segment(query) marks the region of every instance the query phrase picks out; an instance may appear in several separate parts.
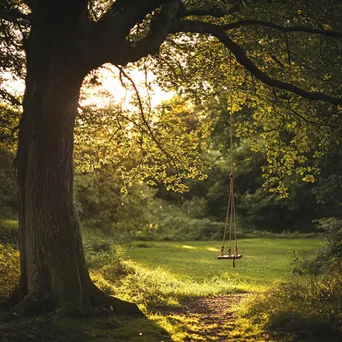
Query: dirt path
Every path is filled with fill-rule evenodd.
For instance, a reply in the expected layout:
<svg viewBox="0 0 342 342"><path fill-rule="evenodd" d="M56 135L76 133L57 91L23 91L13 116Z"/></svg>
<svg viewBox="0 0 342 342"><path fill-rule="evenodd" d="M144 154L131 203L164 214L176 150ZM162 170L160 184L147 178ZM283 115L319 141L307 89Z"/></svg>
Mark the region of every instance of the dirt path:
<svg viewBox="0 0 342 342"><path fill-rule="evenodd" d="M182 329L184 332L184 337L181 341L211 341L222 342L253 341L251 340L239 335L236 324L236 315L233 308L234 307L239 304L242 299L246 298L247 294L232 294L232 295L209 297L195 298L183 304L181 309L164 312L165 315L171 316L174 320L175 325L182 325Z"/></svg>
<svg viewBox="0 0 342 342"><path fill-rule="evenodd" d="M228 336L230 331L234 331L235 327L236 316L233 311L232 308L239 303L242 299L246 297L246 294L236 294L232 295L200 298L196 301L187 304L188 315L197 315L199 319L199 323L198 325L202 327L202 332L201 334L205 341L227 341Z"/></svg>

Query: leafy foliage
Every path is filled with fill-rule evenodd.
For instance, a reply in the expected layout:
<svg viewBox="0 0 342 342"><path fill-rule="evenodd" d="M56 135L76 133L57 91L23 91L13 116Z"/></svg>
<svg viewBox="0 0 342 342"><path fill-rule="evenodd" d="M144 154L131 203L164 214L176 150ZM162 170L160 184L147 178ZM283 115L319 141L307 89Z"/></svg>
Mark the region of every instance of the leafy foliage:
<svg viewBox="0 0 342 342"><path fill-rule="evenodd" d="M199 152L199 142L209 134L209 123L205 118L206 114L203 110L199 113L181 98L174 99L159 106L153 110L149 107L143 109L139 93L136 95L141 108L132 111L124 110L119 107L99 108L95 105L82 108L78 118L78 125L76 129L76 164L79 171L91 171L104 165L110 164L115 173L124 181L123 186L129 186L136 182L145 180L149 184L163 183L169 190L186 191L184 180L194 178L202 179L206 177L205 172L209 165L201 159Z"/></svg>
<svg viewBox="0 0 342 342"><path fill-rule="evenodd" d="M7 150L0 148L0 204L0 219L10 219L14 218L16 214L18 209L17 198L17 186L15 178L15 173L11 166L14 157L13 153Z"/></svg>
<svg viewBox="0 0 342 342"><path fill-rule="evenodd" d="M324 231L324 236L326 241L326 245L322 248L318 250L317 255L315 259L311 261L303 260L298 259L296 263L295 273L302 274L329 274L333 270L339 269L342 259L342 238L341 219L332 218L328 218L317 220L317 225L319 229Z"/></svg>
<svg viewBox="0 0 342 342"><path fill-rule="evenodd" d="M342 299L341 286L341 274L338 269L334 269L320 278L312 276L306 276L292 281L259 295L251 300L240 312L241 317L248 318L252 325L258 325L265 329L282 333L288 336L287 338L314 337L318 337L322 339L337 340L342 334L341 328L342 324L341 297Z"/></svg>
<svg viewBox="0 0 342 342"><path fill-rule="evenodd" d="M213 104L218 94L226 99L227 113L234 113L237 137L248 139L253 151L265 153L266 163L263 167L263 176L266 180L264 185L267 190L280 193L283 198L289 195L286 178L298 174L305 183L317 181L320 171L316 160L329 151L327 146L338 142L336 135L341 125L338 108L322 103L313 103L280 90L266 86L241 67L229 51L221 45L212 37L189 34L188 36L178 35L171 37L163 46L158 56L158 68L159 82L162 87L184 93L195 102ZM265 72L273 77L314 90L327 88L327 80L331 81L329 91L336 94L341 92L339 81L341 70L334 56L340 48L340 40L311 34L310 39L303 41L304 32L293 32L283 35L270 27L258 24L229 30L229 35L241 44L253 61ZM237 18L243 20L252 18L260 23L275 22L285 26L315 24L322 18L317 12L317 8L327 15L325 28L339 27L333 19L340 8L335 2L318 3L316 7L299 2L288 3L257 1L251 7L247 5L236 13ZM223 19L212 19L212 22L232 22L228 15Z"/></svg>
<svg viewBox="0 0 342 342"><path fill-rule="evenodd" d="M17 138L17 130L20 116L19 112L11 107L7 106L3 104L0 104L0 148L5 148L5 147L13 149L15 147L15 143Z"/></svg>
<svg viewBox="0 0 342 342"><path fill-rule="evenodd" d="M121 239L133 232L140 229L148 223L146 208L153 195L153 191L145 186L137 184L131 187L127 193L122 193L121 190L123 183L120 179L111 173L111 168L100 172L77 175L75 179L76 206L82 223L85 228L89 228L101 231L110 235L115 235L117 239Z"/></svg>
<svg viewBox="0 0 342 342"><path fill-rule="evenodd" d="M19 280L19 254L18 250L13 249L10 245L6 244L0 244L0 304L2 304L7 300L9 296L16 287Z"/></svg>

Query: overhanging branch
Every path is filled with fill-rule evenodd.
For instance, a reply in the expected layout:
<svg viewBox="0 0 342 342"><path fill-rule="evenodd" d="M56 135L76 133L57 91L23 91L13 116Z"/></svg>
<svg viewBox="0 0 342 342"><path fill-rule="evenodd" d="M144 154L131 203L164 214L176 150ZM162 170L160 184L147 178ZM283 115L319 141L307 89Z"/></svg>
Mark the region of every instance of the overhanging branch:
<svg viewBox="0 0 342 342"><path fill-rule="evenodd" d="M21 12L17 9L12 6L11 5L8 1L2 0L0 3L0 19L3 19L7 21L16 23L19 20L29 20L29 15L27 15Z"/></svg>
<svg viewBox="0 0 342 342"><path fill-rule="evenodd" d="M0 89L0 98L7 100L8 102L9 103L14 106L20 108L22 104L18 98L17 98L6 90L7 89L1 88Z"/></svg>
<svg viewBox="0 0 342 342"><path fill-rule="evenodd" d="M150 30L146 37L136 42L132 42L127 47L125 53L129 61L130 62L134 62L145 56L156 53L161 45L165 40L171 30L171 29L176 18L179 6L179 2L176 0L162 6L160 12L152 21L150 26Z"/></svg>
<svg viewBox="0 0 342 342"><path fill-rule="evenodd" d="M139 91L135 83L132 78L128 75L122 67L118 67L118 68L120 72L120 76L121 78L121 74L130 82L133 87L135 93L137 97L140 112L142 120L146 128L148 133L156 144L159 149L171 160L173 159L166 150L165 150L156 137L147 119L144 111L144 107L140 95Z"/></svg>
<svg viewBox="0 0 342 342"><path fill-rule="evenodd" d="M239 21L220 26L223 29L228 30L245 26L252 26L250 25L269 27L286 33L293 32L300 32L312 34L318 34L333 37L342 38L342 32L338 31L317 29L309 27L299 25L293 26L282 26L274 23L258 20L239 20Z"/></svg>
<svg viewBox="0 0 342 342"><path fill-rule="evenodd" d="M217 38L219 41L233 53L238 63L243 66L254 76L264 83L270 86L289 91L302 97L315 101L323 101L328 102L336 106L342 105L342 99L319 92L312 92L308 91L289 83L272 78L264 72L248 57L243 49L239 45L229 38L225 31L226 27L204 22L193 20L178 20L173 27L173 33L183 32L207 34Z"/></svg>
<svg viewBox="0 0 342 342"><path fill-rule="evenodd" d="M241 9L243 5L243 1L237 0L235 1L231 1L231 5L229 8L225 9L216 5L216 7L215 8L215 2L211 8L198 8L186 10L182 13L181 12L181 17L194 16L207 16L214 17L218 18L233 14L241 10Z"/></svg>
<svg viewBox="0 0 342 342"><path fill-rule="evenodd" d="M112 7L106 12L98 22L93 22L90 27L90 30L85 32L86 38L86 48L88 57L87 60L91 62L87 69L97 68L107 62L117 65L124 65L130 62L137 60L137 55L142 57L147 55L136 53L139 48L143 54L144 48L142 46L146 40L139 42L131 42L127 39L132 28L146 17L146 15L151 13L161 6L163 8L176 1L166 0L132 0L128 5L122 1L114 3Z"/></svg>
<svg viewBox="0 0 342 342"><path fill-rule="evenodd" d="M107 62L117 65L125 65L130 62L134 62L145 56L157 52L160 46L164 41L169 33L176 17L179 5L179 0L155 0L153 1L139 1L135 7L128 7L127 13L115 14L111 19L107 15L98 22L93 24L94 28L90 35L91 40L90 45L89 52L92 56L92 68L97 67ZM158 4L163 4L160 8L159 12L154 13L148 34L143 38L137 41L131 41L127 39L129 32L140 19L145 18L146 14L151 13L151 3ZM145 2L145 7L142 6Z"/></svg>

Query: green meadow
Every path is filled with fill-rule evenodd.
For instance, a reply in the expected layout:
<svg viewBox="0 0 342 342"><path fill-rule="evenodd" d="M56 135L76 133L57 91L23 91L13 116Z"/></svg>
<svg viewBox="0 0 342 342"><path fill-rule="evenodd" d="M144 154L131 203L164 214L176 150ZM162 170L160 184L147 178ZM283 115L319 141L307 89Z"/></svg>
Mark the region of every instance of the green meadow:
<svg viewBox="0 0 342 342"><path fill-rule="evenodd" d="M297 335L278 327L277 331L265 329L269 309L263 307L259 302L266 302L263 296L267 296L272 307L273 295L278 287L299 281L306 288L305 280L292 273L299 260L310 260L325 243L320 237L304 238L293 238L275 237L271 238L262 238L240 239L238 251L244 255L237 261L234 268L231 260L217 260L221 245L219 241L158 242L154 241L146 242L137 241L124 247L123 263L134 269L134 276L128 275L112 292L122 294L122 298L134 300L152 321L167 331L172 341L289 341L295 339ZM288 319L288 315L295 312L296 299L288 302L291 307L285 308L285 302L274 302L275 317L284 306L284 314L280 313L279 321ZM209 306L202 310L193 312L193 306L203 302L203 298L216 303L217 310L212 311ZM257 300L257 307L263 308L263 312L250 316L253 311L253 300ZM301 341L315 341L311 335ZM264 317L260 323L255 317ZM322 288L317 282L317 292ZM209 331L207 335L202 332ZM311 300L309 295L307 301ZM300 332L301 327L297 327Z"/></svg>
<svg viewBox="0 0 342 342"><path fill-rule="evenodd" d="M325 299L317 304L317 293L324 293L336 301L338 283L322 281L312 278L299 277L293 273L297 260L310 260L324 244L324 240L318 236L309 238L277 237L241 239L239 243L239 253L243 254L234 267L231 260L216 260L222 244L218 241L188 241L184 242L164 241L138 241L118 246L111 241L91 238L85 234L85 249L92 279L106 293L138 304L145 317L127 318L114 315L110 312L99 312L99 316L83 317L72 320L55 315L23 321L13 321L9 324L0 324L0 333L9 341L26 341L29 335L29 340L46 341L151 341L237 341L241 342L286 341L320 341L328 336L329 341L338 341L329 330L325 336L324 326L311 315L317 311L319 318L333 310L327 306L323 311L319 311L323 302L327 303ZM14 250L4 249L4 256L12 254L13 266L18 257ZM313 333L303 330L303 326L316 327L317 340L313 337ZM311 310L306 317L306 309L303 305L304 313L300 311L303 299ZM292 322L303 322L298 326L287 328L288 320ZM326 292L328 284L331 292ZM289 291L291 300L287 299ZM307 293L302 289L308 289ZM16 277L14 272L12 278Z"/></svg>
<svg viewBox="0 0 342 342"><path fill-rule="evenodd" d="M222 242L212 241L186 242L136 242L127 247L125 255L137 265L146 269L162 271L178 279L190 280L198 284L207 285L211 282L216 284L212 289L213 293L217 293L217 283L224 285L226 290L245 291L256 291L292 278L293 262L296 256L303 259L309 259L313 257L319 248L323 246L324 242L320 237L313 238L263 238L243 239L239 241L239 251L244 257L235 261L236 267L233 267L232 260L217 260Z"/></svg>

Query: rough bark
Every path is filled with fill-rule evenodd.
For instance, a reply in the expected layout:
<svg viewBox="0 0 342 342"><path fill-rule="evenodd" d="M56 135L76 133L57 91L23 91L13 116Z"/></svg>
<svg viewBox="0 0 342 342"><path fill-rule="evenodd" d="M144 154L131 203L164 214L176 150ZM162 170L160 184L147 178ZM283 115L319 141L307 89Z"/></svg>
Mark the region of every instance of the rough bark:
<svg viewBox="0 0 342 342"><path fill-rule="evenodd" d="M21 270L19 304L12 309L20 314L38 313L58 309L71 314L77 314L95 306L113 306L115 311L122 313L139 313L137 306L105 295L92 283L86 266L80 228L74 204L73 193L74 172L73 167L73 134L80 90L83 79L88 70L82 67L82 57L76 45L82 40L79 33L82 29L79 24L85 16L84 12L78 11L79 21L73 17L73 21L61 21L61 27L55 17L49 16L51 9L43 7L42 12L37 17L26 44L27 66L26 88L24 100L24 110L19 128L19 138L17 156L20 210L19 220L20 232L20 264Z"/></svg>

